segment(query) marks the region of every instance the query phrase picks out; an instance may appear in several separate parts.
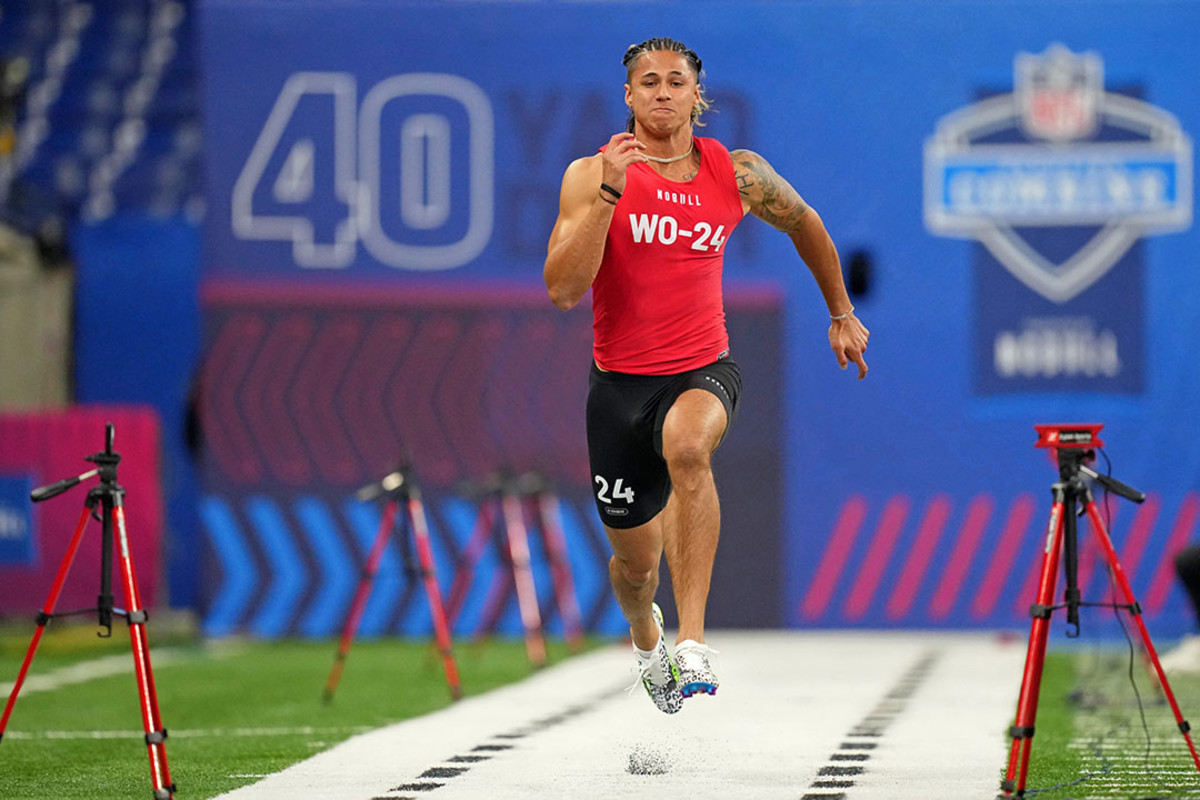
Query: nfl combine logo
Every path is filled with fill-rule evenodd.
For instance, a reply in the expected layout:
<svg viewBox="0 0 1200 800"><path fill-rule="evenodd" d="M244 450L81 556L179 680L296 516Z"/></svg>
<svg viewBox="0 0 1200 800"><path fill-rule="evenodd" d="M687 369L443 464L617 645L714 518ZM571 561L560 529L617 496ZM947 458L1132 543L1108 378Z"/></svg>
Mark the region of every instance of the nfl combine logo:
<svg viewBox="0 0 1200 800"><path fill-rule="evenodd" d="M1140 334L1126 336L1103 327L1102 316L1093 309L1094 321L1074 307L1068 324L1065 305L1084 294L1119 264L1139 262L1129 273L1140 271L1140 257L1126 257L1142 237L1188 229L1192 220L1192 143L1172 114L1139 98L1138 92L1106 91L1103 60L1096 52L1075 53L1056 43L1040 54L1018 53L1014 60L1013 92L990 95L941 118L925 144L924 216L927 229L935 235L977 240L989 256L1037 296L1042 306L1027 302L1003 321L991 309L997 373L1013 377L1057 379L1058 386L1025 385L1011 390L1106 389L1137 392L1136 385L1062 384L1062 378L1102 375L1113 380L1123 369L1122 341L1129 350L1141 348ZM987 277L988 290L1010 297L1013 291Z"/></svg>

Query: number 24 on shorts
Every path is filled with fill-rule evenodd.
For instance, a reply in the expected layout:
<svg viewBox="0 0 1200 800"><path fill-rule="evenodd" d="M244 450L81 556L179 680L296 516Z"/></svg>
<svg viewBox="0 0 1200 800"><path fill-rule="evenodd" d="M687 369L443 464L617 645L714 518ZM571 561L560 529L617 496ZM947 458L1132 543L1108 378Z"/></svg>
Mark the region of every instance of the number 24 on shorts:
<svg viewBox="0 0 1200 800"><path fill-rule="evenodd" d="M598 486L596 494L597 499L604 503L612 503L618 501L623 501L631 505L634 501L634 491L632 487L624 486L622 478L617 478L612 485L612 494L609 496L609 482L602 476L596 475L593 480Z"/></svg>

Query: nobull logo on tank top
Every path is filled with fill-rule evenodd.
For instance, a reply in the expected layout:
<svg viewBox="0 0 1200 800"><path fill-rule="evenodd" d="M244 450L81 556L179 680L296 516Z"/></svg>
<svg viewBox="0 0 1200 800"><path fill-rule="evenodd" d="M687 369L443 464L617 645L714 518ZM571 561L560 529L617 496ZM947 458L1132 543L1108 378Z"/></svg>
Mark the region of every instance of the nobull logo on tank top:
<svg viewBox="0 0 1200 800"><path fill-rule="evenodd" d="M977 89L978 101L943 116L925 144L924 216L927 229L934 235L975 239L981 247L976 256L976 392L981 394L1075 390L1138 393L1143 389L1142 258L1139 243L1143 237L1188 229L1192 220L1192 143L1172 114L1141 99L1146 90L1132 85L1106 90L1102 57L1095 52L1077 53L1055 43L1040 54L1016 54L1012 92Z"/></svg>
<svg viewBox="0 0 1200 800"><path fill-rule="evenodd" d="M701 201L699 195L689 193L669 191L659 188L657 191L657 200L688 206L701 206Z"/></svg>

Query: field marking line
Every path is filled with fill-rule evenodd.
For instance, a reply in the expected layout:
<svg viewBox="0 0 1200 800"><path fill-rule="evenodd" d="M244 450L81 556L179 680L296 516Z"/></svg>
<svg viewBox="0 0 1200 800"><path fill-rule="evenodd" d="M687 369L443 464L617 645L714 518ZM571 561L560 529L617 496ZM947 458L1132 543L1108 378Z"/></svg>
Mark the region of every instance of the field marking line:
<svg viewBox="0 0 1200 800"><path fill-rule="evenodd" d="M360 734L376 729L371 726L298 726L190 729L170 729L170 739L193 738L336 735L343 736ZM67 740L128 739L144 739L144 732L131 730L104 730L14 731L6 732L5 738L31 740L44 739Z"/></svg>
<svg viewBox="0 0 1200 800"><path fill-rule="evenodd" d="M54 691L58 689L120 674L134 674L134 661L131 653L108 655L57 668L46 672L27 675L21 690L21 696L34 692ZM190 648L166 647L150 651L153 669L166 665L175 664L202 657L206 659L217 659L227 657L239 651L237 646L218 646L196 651ZM0 696L5 697L10 695L15 685L15 681L0 683Z"/></svg>

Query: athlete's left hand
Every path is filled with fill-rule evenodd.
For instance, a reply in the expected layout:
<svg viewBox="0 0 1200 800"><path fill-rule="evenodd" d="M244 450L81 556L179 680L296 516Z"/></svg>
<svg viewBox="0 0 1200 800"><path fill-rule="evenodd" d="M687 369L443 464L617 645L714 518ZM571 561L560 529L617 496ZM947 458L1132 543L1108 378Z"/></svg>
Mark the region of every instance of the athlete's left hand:
<svg viewBox="0 0 1200 800"><path fill-rule="evenodd" d="M829 341L841 369L845 370L851 361L858 366L858 379L865 379L868 369L863 354L865 353L870 335L868 329L852 313L844 319L831 321L829 332Z"/></svg>

